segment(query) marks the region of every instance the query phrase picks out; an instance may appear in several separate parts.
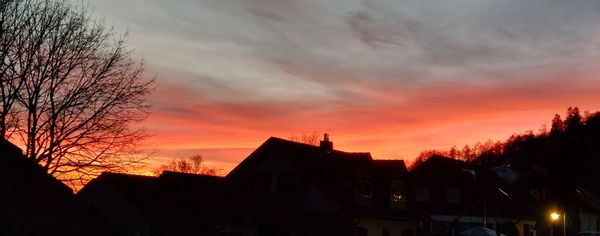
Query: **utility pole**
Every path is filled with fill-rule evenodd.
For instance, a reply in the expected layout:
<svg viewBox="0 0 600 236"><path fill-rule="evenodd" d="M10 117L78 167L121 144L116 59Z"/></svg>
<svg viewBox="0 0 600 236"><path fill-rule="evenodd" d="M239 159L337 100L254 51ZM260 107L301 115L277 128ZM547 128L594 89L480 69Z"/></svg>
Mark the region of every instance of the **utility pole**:
<svg viewBox="0 0 600 236"><path fill-rule="evenodd" d="M563 236L564 236L568 235L566 233L566 210L563 210Z"/></svg>

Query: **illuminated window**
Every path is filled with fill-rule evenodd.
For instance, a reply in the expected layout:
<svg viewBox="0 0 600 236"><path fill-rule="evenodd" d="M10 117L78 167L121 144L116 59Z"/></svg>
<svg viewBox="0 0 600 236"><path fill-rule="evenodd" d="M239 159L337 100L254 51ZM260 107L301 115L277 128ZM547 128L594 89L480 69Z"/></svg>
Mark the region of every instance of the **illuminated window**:
<svg viewBox="0 0 600 236"><path fill-rule="evenodd" d="M405 205L406 199L404 195L405 191L405 187L404 183L396 180L391 181L390 192L390 207L393 208L400 209L404 209Z"/></svg>

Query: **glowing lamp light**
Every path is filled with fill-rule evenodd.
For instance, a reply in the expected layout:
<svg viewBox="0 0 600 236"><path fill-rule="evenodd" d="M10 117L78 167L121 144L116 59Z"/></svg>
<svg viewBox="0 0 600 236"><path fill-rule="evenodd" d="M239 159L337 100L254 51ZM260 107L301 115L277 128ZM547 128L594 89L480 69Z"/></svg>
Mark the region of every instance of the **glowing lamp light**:
<svg viewBox="0 0 600 236"><path fill-rule="evenodd" d="M551 219L554 221L559 219L560 215L557 213L556 212L552 212L550 215Z"/></svg>

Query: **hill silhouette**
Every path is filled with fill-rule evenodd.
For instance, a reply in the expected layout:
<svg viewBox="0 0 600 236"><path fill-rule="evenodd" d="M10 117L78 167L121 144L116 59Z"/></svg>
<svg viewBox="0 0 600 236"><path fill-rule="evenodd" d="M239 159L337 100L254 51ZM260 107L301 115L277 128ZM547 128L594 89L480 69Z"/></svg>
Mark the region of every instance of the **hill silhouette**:
<svg viewBox="0 0 600 236"><path fill-rule="evenodd" d="M448 151L429 150L422 152L416 160L413 166L417 165L429 157L437 154L471 162L475 164L490 167L510 165L512 169L525 173L533 168L542 168L547 170L553 182L566 186L575 186L582 187L596 193L600 193L600 186L596 185L600 177L600 112L584 112L583 116L577 107L569 107L564 118L556 114L552 120L551 127L549 131L544 127L536 133L532 131L513 135L503 142L494 142L478 143L471 147L467 145L462 149L453 148Z"/></svg>

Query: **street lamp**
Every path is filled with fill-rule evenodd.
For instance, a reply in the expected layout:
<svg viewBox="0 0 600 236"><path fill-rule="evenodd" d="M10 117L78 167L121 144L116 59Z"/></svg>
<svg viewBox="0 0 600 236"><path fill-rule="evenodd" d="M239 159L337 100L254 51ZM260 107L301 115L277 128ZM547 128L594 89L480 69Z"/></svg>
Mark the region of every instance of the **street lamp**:
<svg viewBox="0 0 600 236"><path fill-rule="evenodd" d="M552 220L553 221L557 221L560 217L560 215L558 213L554 212L553 211L550 215L550 216Z"/></svg>
<svg viewBox="0 0 600 236"><path fill-rule="evenodd" d="M552 212L550 215L550 217L553 222L558 221L561 216L561 215L556 212ZM563 223L563 236L566 236L566 212L563 212L563 217L562 215ZM551 227L551 236L553 233L553 227Z"/></svg>

